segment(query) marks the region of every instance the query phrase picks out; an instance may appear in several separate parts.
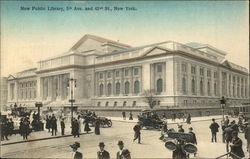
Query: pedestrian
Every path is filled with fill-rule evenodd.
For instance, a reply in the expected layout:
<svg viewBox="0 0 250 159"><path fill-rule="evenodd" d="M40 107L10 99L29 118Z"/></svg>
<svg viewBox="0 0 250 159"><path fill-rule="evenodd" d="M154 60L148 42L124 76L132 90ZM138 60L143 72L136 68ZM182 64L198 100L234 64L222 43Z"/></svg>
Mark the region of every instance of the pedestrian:
<svg viewBox="0 0 250 159"><path fill-rule="evenodd" d="M105 145L104 142L100 142L99 145L100 151L97 152L97 158L100 159L110 159L110 155L108 151L104 150Z"/></svg>
<svg viewBox="0 0 250 159"><path fill-rule="evenodd" d="M96 135L100 135L100 119L97 118L95 122L95 133Z"/></svg>
<svg viewBox="0 0 250 159"><path fill-rule="evenodd" d="M228 116L224 117L226 118L225 121L225 125L228 126L230 122L229 117Z"/></svg>
<svg viewBox="0 0 250 159"><path fill-rule="evenodd" d="M91 130L89 126L89 122L87 117L84 122L85 124L84 131L88 133L90 132L88 131L92 131Z"/></svg>
<svg viewBox="0 0 250 159"><path fill-rule="evenodd" d="M46 130L47 128L49 133L50 132L51 126L51 116L46 116Z"/></svg>
<svg viewBox="0 0 250 159"><path fill-rule="evenodd" d="M189 129L189 133L192 134L192 141L191 139L190 143L197 145L197 142L196 135L193 131L193 129L191 126ZM196 153L194 153L194 158L196 155Z"/></svg>
<svg viewBox="0 0 250 159"><path fill-rule="evenodd" d="M57 120L54 114L52 114L51 121L52 135L53 137L55 135L56 137L57 129Z"/></svg>
<svg viewBox="0 0 250 159"><path fill-rule="evenodd" d="M175 122L176 118L176 114L174 112L172 120L173 121Z"/></svg>
<svg viewBox="0 0 250 159"><path fill-rule="evenodd" d="M182 125L178 125L178 132L180 132L184 133L184 128L183 130Z"/></svg>
<svg viewBox="0 0 250 159"><path fill-rule="evenodd" d="M124 111L122 112L123 120L126 120L126 112Z"/></svg>
<svg viewBox="0 0 250 159"><path fill-rule="evenodd" d="M232 152L231 157L234 159L239 159L239 157L241 158L245 157L242 147L242 140L238 137L238 133L237 131L233 131L232 134L233 137L231 145L230 144L231 150L231 154Z"/></svg>
<svg viewBox="0 0 250 159"><path fill-rule="evenodd" d="M118 141L119 151L117 152L116 159L131 159L130 151L128 149L124 149L124 145L123 141Z"/></svg>
<svg viewBox="0 0 250 159"><path fill-rule="evenodd" d="M239 128L234 119L231 123L231 127L233 130L234 131L239 132Z"/></svg>
<svg viewBox="0 0 250 159"><path fill-rule="evenodd" d="M163 119L166 119L166 113L164 112L162 116Z"/></svg>
<svg viewBox="0 0 250 159"><path fill-rule="evenodd" d="M49 116L48 121L48 132L50 132L51 126L51 116Z"/></svg>
<svg viewBox="0 0 250 159"><path fill-rule="evenodd" d="M141 141L141 134L140 130L141 132L141 127L139 122L137 122L137 124L133 127L134 133L134 137L133 142L138 139L138 142L140 145Z"/></svg>
<svg viewBox="0 0 250 159"><path fill-rule="evenodd" d="M133 115L131 111L129 115L129 120L133 120Z"/></svg>
<svg viewBox="0 0 250 159"><path fill-rule="evenodd" d="M77 151L77 150L80 146L80 143L78 142L76 142L73 144L69 146L72 148L73 152L72 153L72 159L82 159L83 157L82 153Z"/></svg>
<svg viewBox="0 0 250 159"><path fill-rule="evenodd" d="M72 134L74 137L75 139L76 136L79 137L79 128L78 121L74 118L73 117L72 124Z"/></svg>
<svg viewBox="0 0 250 159"><path fill-rule="evenodd" d="M65 126L64 119L63 117L60 124L61 126L61 135L63 136L65 132Z"/></svg>
<svg viewBox="0 0 250 159"><path fill-rule="evenodd" d="M11 136L14 132L14 123L11 117L7 124L8 126L9 134L7 134Z"/></svg>
<svg viewBox="0 0 250 159"><path fill-rule="evenodd" d="M187 155L185 150L184 149L184 141L178 140L177 141L176 148L173 152L172 155L172 159L187 159Z"/></svg>
<svg viewBox="0 0 250 159"><path fill-rule="evenodd" d="M29 122L28 118L25 118L22 124L23 128L22 127L23 131L23 138L24 140L28 140L28 136L30 132L30 127L29 126L30 122Z"/></svg>
<svg viewBox="0 0 250 159"><path fill-rule="evenodd" d="M229 124L224 130L224 136L226 144L226 149L228 153L229 151L229 145L231 141L232 143L232 134L233 130Z"/></svg>
<svg viewBox="0 0 250 159"><path fill-rule="evenodd" d="M186 120L187 124L191 124L191 115L189 113Z"/></svg>
<svg viewBox="0 0 250 159"><path fill-rule="evenodd" d="M219 126L217 122L216 124L214 117L212 120L212 123L209 128L211 129L212 137L211 141L212 139L212 143L213 141L217 142L217 138L216 135L219 130L219 128L218 130Z"/></svg>
<svg viewBox="0 0 250 159"><path fill-rule="evenodd" d="M8 132L7 121L5 120L1 122L1 132L4 132L2 133L1 134L1 140L4 140L5 137L6 140L10 140L8 138Z"/></svg>
<svg viewBox="0 0 250 159"><path fill-rule="evenodd" d="M78 115L77 120L79 127L79 135L81 132L81 120L80 115Z"/></svg>
<svg viewBox="0 0 250 159"><path fill-rule="evenodd" d="M247 140L247 150L249 153L249 159L250 157L250 120L248 120L248 125L245 129L244 135L246 140Z"/></svg>

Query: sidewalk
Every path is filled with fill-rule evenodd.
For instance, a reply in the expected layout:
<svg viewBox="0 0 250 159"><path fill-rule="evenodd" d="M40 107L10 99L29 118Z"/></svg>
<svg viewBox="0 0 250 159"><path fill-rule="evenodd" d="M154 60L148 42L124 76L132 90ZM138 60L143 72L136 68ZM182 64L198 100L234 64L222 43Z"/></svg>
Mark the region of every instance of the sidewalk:
<svg viewBox="0 0 250 159"><path fill-rule="evenodd" d="M58 129L57 136L51 136L51 132L47 132L49 131L47 129L43 131L33 132L28 136L28 140L23 140L23 137L19 134L14 135L7 137L10 139L8 140L1 141L1 146L15 144L20 143L37 141L42 140L55 139L57 138L68 137L72 136L71 133L70 123L66 123L65 134L64 136L61 135L60 126L58 122ZM205 116L201 117L193 117L191 121L192 122L206 121L210 121L213 118L217 119L222 119L222 116ZM124 121L122 117L106 117L112 121L123 122L132 123L136 123L138 120L136 116L133 120L128 120L128 118L125 120ZM164 121L167 121L169 125L170 124L184 123L186 122L181 119L177 119L174 121L170 120L172 119L168 119ZM81 128L82 132L84 128L82 124ZM87 133L80 133L82 135ZM92 128L91 128L92 130L94 129Z"/></svg>
<svg viewBox="0 0 250 159"><path fill-rule="evenodd" d="M9 145L13 144L29 142L44 140L60 138L65 137L72 137L73 135L71 133L71 127L69 123L65 123L66 128L65 129L65 135L62 136L61 133L60 125L61 124L57 123L58 127L57 136L52 136L51 130L49 133L47 129L46 129L43 131L38 131L36 132L32 131L28 137L28 140L23 140L23 137L19 134L13 134L12 136L8 136L8 140L1 141L1 146ZM82 131L84 130L83 126L82 124L81 131L80 135L88 134ZM93 132L89 132L90 135ZM92 127L91 129L93 130Z"/></svg>

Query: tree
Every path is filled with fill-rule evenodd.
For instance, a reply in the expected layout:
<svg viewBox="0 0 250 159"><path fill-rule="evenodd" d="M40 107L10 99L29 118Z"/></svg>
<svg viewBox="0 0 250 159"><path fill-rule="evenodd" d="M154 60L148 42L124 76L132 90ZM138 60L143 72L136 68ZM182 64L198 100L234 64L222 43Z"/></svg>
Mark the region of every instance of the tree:
<svg viewBox="0 0 250 159"><path fill-rule="evenodd" d="M155 91L152 89L148 90L144 90L143 95L145 99L144 102L145 102L149 105L150 109L153 109L156 105L155 97L154 94L155 96Z"/></svg>

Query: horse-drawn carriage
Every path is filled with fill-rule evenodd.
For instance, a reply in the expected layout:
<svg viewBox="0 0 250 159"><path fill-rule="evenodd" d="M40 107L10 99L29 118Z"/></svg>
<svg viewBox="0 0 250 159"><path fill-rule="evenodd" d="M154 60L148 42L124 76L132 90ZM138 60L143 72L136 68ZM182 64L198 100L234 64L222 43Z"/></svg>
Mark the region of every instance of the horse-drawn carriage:
<svg viewBox="0 0 250 159"><path fill-rule="evenodd" d="M141 115L138 115L138 119L142 128L145 127L147 129L155 129L160 130L164 125L164 121L161 120L155 112L148 110L144 110Z"/></svg>

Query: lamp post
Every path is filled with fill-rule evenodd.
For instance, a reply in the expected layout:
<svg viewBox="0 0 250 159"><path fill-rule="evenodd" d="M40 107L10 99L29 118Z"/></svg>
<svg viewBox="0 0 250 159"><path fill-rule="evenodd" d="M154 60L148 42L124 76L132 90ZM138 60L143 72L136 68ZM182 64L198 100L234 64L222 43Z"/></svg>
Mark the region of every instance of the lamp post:
<svg viewBox="0 0 250 159"><path fill-rule="evenodd" d="M222 111L223 121L224 119L224 111L226 104L226 99L224 97L223 95L220 101L221 106L222 110Z"/></svg>
<svg viewBox="0 0 250 159"><path fill-rule="evenodd" d="M70 89L71 93L71 99L69 101L71 104L71 122L73 119L73 105L75 102L75 100L73 96L73 88L76 88L76 79L72 78L68 79L68 87L72 88Z"/></svg>

